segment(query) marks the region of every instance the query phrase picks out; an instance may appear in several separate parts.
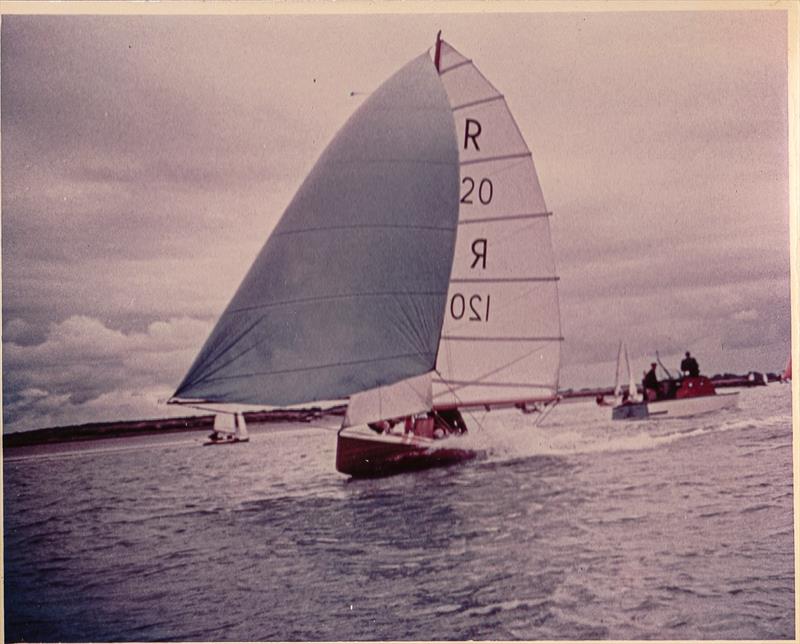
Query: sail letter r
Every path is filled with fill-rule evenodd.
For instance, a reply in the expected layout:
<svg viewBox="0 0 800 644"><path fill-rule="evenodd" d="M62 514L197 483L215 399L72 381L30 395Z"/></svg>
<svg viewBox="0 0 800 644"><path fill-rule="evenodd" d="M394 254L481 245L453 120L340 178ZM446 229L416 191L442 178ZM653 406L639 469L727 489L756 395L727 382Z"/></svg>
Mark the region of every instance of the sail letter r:
<svg viewBox="0 0 800 644"><path fill-rule="evenodd" d="M475 268L479 261L481 261L481 268L485 270L486 266L487 238L480 238L474 240L471 246L472 252L475 258L472 263L470 268Z"/></svg>
<svg viewBox="0 0 800 644"><path fill-rule="evenodd" d="M469 142L471 139L476 151L480 150L477 140L477 138L481 133L482 129L479 121L468 118L467 117L465 127L464 150L468 149Z"/></svg>

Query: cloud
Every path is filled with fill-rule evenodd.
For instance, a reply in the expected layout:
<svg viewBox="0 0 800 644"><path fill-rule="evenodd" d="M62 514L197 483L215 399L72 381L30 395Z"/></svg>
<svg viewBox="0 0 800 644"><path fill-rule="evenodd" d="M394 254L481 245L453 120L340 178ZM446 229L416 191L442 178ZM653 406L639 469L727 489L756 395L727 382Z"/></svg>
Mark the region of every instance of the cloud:
<svg viewBox="0 0 800 644"><path fill-rule="evenodd" d="M89 422L96 419L95 412L107 410L106 420L166 415L172 412L155 404L158 398L165 398L173 392L212 327L209 321L186 318L176 318L151 323L144 332L125 333L108 327L99 320L85 316L73 316L51 326L44 341L34 345L21 345L7 339L4 343L4 421L11 430L40 426L44 420L58 416L71 422Z"/></svg>

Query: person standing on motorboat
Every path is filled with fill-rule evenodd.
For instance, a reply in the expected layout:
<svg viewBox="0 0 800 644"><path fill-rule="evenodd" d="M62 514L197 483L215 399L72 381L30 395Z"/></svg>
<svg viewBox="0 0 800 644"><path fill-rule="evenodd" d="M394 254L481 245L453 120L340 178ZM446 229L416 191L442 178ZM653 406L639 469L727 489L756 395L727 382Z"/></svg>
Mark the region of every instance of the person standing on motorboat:
<svg viewBox="0 0 800 644"><path fill-rule="evenodd" d="M680 369L683 374L692 377L699 377L699 366L697 361L694 357L693 358L688 350L685 354L685 358L681 361Z"/></svg>
<svg viewBox="0 0 800 644"><path fill-rule="evenodd" d="M656 373L657 363L651 363L651 367L649 371L645 373L642 383L644 396L646 401L651 401L659 399L659 382Z"/></svg>

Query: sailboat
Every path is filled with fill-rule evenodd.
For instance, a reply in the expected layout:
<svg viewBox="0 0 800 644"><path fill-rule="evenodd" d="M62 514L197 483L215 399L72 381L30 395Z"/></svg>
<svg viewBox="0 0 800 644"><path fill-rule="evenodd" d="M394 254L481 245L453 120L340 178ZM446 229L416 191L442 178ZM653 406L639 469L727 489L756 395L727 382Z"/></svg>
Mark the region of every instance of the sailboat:
<svg viewBox="0 0 800 644"><path fill-rule="evenodd" d="M235 412L233 413L219 413L215 415L213 429L204 445L223 445L240 443L249 441L249 436L244 416L242 412Z"/></svg>
<svg viewBox="0 0 800 644"><path fill-rule="evenodd" d="M193 405L260 405L275 407L345 399L348 407L337 435L336 469L351 476L376 476L468 460L480 454L462 439L468 432L461 410L515 407L548 411L557 400L561 336L555 268L549 229L549 217L530 152L504 98L470 61L437 35L435 47L410 61L372 93L335 136L294 196L169 403Z"/></svg>

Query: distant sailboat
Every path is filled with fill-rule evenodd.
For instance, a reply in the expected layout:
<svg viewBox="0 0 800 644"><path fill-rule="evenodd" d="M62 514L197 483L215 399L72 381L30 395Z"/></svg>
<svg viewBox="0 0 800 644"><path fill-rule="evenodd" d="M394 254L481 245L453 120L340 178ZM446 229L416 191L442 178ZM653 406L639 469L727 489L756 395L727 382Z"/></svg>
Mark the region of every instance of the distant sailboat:
<svg viewBox="0 0 800 644"><path fill-rule="evenodd" d="M220 445L246 442L250 441L244 415L239 412L234 413L218 413L214 419L214 427L209 439L204 445Z"/></svg>
<svg viewBox="0 0 800 644"><path fill-rule="evenodd" d="M408 63L369 96L331 142L294 197L170 402L182 404L248 404L278 406L348 398L346 416L338 433L336 468L352 476L372 476L471 459L477 454L454 440L468 431L459 409L498 407L543 408L557 401L561 335L555 269L546 208L531 155L504 99L468 59L437 37L436 47Z"/></svg>

